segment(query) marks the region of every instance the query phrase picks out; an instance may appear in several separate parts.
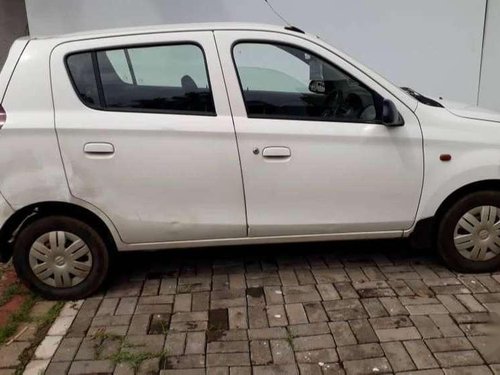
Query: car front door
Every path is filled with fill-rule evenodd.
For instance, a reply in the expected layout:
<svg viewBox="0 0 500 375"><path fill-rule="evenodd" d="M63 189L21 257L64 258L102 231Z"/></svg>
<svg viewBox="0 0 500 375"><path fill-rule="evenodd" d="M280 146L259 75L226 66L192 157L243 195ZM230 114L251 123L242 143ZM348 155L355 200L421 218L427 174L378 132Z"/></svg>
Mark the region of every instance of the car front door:
<svg viewBox="0 0 500 375"><path fill-rule="evenodd" d="M233 124L212 32L190 32L126 36L77 41L59 45L52 54L51 65L56 127L65 170L72 195L95 206L111 219L123 241L130 244L236 237L246 236L247 232L241 173Z"/></svg>
<svg viewBox="0 0 500 375"><path fill-rule="evenodd" d="M226 79L237 136L242 166L250 236L261 236L377 232L379 237L383 231L389 236L396 236L413 225L420 196L423 176L422 134L418 121L413 112L384 88L338 56L319 45L302 38L280 33L244 31L216 31L216 40ZM381 124L384 98L392 99L404 120L404 126L392 127Z"/></svg>

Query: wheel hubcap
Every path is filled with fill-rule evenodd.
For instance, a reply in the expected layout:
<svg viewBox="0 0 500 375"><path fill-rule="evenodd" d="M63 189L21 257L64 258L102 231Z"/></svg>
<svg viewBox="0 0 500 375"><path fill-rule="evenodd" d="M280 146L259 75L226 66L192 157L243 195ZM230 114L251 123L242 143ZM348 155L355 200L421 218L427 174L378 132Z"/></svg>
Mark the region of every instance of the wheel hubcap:
<svg viewBox="0 0 500 375"><path fill-rule="evenodd" d="M454 244L461 255L467 259L475 261L487 261L500 254L500 209L492 206L481 206L474 208L467 212L461 217L456 226L454 232Z"/></svg>
<svg viewBox="0 0 500 375"><path fill-rule="evenodd" d="M53 287L62 288L71 287L79 284L87 278L92 268L92 255L88 246L81 238L72 233L61 231L53 231L44 234L37 239L32 245L29 252L29 263L32 270L36 277L44 283Z"/></svg>

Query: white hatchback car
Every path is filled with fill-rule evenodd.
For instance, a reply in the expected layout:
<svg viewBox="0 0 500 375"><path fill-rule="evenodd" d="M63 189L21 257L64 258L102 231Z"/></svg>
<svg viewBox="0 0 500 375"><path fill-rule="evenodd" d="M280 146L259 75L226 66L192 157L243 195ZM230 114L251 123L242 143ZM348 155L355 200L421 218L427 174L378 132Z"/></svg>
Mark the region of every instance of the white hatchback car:
<svg viewBox="0 0 500 375"><path fill-rule="evenodd" d="M419 246L436 244L438 253L453 270L478 272L495 270L500 264L500 114L434 100L407 89L400 89L332 47L298 29L238 24L213 24L127 29L15 41L0 77L0 249L4 260L12 257L19 276L36 291L51 298L80 298L95 292L106 277L111 252L255 243L412 237Z"/></svg>

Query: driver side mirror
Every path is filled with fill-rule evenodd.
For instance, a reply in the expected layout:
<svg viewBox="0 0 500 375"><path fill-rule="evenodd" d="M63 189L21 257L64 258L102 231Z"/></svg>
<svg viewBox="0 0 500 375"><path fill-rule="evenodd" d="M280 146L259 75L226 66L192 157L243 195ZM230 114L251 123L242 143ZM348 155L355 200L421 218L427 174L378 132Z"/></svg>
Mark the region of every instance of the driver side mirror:
<svg viewBox="0 0 500 375"><path fill-rule="evenodd" d="M401 115L392 101L388 99L384 99L383 104L383 109L382 120L384 125L389 126L404 126L404 120Z"/></svg>
<svg viewBox="0 0 500 375"><path fill-rule="evenodd" d="M311 80L309 86L309 91L313 93L320 94L325 94L326 92L326 86L324 81L322 80Z"/></svg>

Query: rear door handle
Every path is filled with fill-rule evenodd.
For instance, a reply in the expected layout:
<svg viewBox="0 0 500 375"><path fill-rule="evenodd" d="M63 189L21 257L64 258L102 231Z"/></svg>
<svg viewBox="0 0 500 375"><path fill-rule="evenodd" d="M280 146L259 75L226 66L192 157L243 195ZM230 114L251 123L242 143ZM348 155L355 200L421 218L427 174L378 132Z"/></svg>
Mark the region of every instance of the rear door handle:
<svg viewBox="0 0 500 375"><path fill-rule="evenodd" d="M105 142L89 142L91 143L86 143L84 146L84 152L88 154L113 154L115 151L113 144Z"/></svg>
<svg viewBox="0 0 500 375"><path fill-rule="evenodd" d="M270 147L267 147L263 149L262 156L266 158L289 158L291 155L291 151L288 147L280 146L274 146Z"/></svg>

